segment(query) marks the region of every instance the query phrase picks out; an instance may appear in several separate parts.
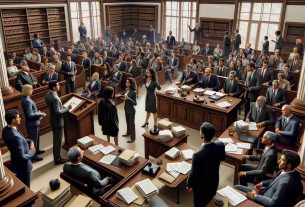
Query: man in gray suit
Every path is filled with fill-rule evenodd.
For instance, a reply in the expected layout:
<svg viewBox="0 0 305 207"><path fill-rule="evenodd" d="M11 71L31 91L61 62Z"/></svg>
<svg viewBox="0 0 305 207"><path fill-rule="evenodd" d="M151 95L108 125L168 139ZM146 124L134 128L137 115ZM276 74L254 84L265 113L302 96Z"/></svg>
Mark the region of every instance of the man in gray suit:
<svg viewBox="0 0 305 207"><path fill-rule="evenodd" d="M256 101L251 103L250 110L247 116L247 121L256 122L258 127L270 125L274 123L274 115L272 110L265 104L266 102L266 98L263 96L259 96Z"/></svg>
<svg viewBox="0 0 305 207"><path fill-rule="evenodd" d="M77 146L70 148L68 152L68 156L69 162L65 163L63 169L64 173L65 173L75 179L87 184L88 186L92 191L92 193L96 195L104 193L105 188L104 187L108 185L108 184L112 182L112 178L110 177L106 177L102 178L101 174L96 170L89 166L81 162L83 158L83 151Z"/></svg>
<svg viewBox="0 0 305 207"><path fill-rule="evenodd" d="M275 131L277 135L277 141L280 143L288 145L293 146L296 144L298 137L297 138L299 126L299 120L296 116L292 114L290 105L284 105L282 108L282 116L277 119L275 126Z"/></svg>
<svg viewBox="0 0 305 207"><path fill-rule="evenodd" d="M277 107L284 105L286 102L285 94L285 90L279 87L280 85L278 80L274 80L272 83L272 86L267 89L266 96L267 104L272 106Z"/></svg>
<svg viewBox="0 0 305 207"><path fill-rule="evenodd" d="M274 53L274 55L270 55L269 60L269 68L271 68L276 69L278 66L281 58L280 54L280 50L278 49L276 49Z"/></svg>
<svg viewBox="0 0 305 207"><path fill-rule="evenodd" d="M280 52L281 50L284 46L284 41L281 35L281 30L280 32L279 30L275 32L276 38L276 40L273 40L271 41L275 43L275 50L277 50L277 48Z"/></svg>
<svg viewBox="0 0 305 207"><path fill-rule="evenodd" d="M288 150L284 150L282 155L278 163L279 167L281 170L273 180L272 179L264 181L254 186L254 189L249 187L241 186L234 186L238 189L244 192L247 192L247 198L256 202L264 206L273 207L285 206L286 207L290 206L294 206L297 202L298 197L302 194L303 190L301 179L299 172L295 169L300 163L300 157L296 152Z"/></svg>
<svg viewBox="0 0 305 207"><path fill-rule="evenodd" d="M239 83L238 82L235 78L236 76L236 72L234 71L230 71L229 76L229 78L226 78L225 81L222 91L224 93L230 95L228 96L239 97L240 93Z"/></svg>
<svg viewBox="0 0 305 207"><path fill-rule="evenodd" d="M66 60L67 61L63 63L61 67L61 73L64 74L64 78L66 81L66 94L69 94L70 92L74 93L75 91L75 76L77 72L77 70L75 62L71 61L71 56L69 55L67 55Z"/></svg>
<svg viewBox="0 0 305 207"><path fill-rule="evenodd" d="M231 52L238 51L239 51L240 46L241 42L241 34L240 36L239 31L237 28L235 31L235 35L232 42L233 42L233 51Z"/></svg>
<svg viewBox="0 0 305 207"><path fill-rule="evenodd" d="M259 161L259 165L247 164L242 164L241 167L241 171L237 174L240 179L240 185L247 186L248 181L249 182L253 183L255 179L260 180L264 179L264 176L268 173L273 174L274 171L277 164L277 151L274 145L274 144L276 140L276 134L270 131L266 131L261 139L261 143L265 145L265 147L261 156L255 155L244 155L243 158L252 161Z"/></svg>
<svg viewBox="0 0 305 207"><path fill-rule="evenodd" d="M57 81L50 81L48 85L50 90L47 94L45 100L50 112L50 121L53 132L53 153L54 161L55 165L63 164L64 163L68 161L69 160L63 159L62 159L60 155L62 136L63 138L63 131L64 123L63 114L67 112L71 109L71 105L68 106L68 108L64 108L60 99L58 96L57 91L58 93L60 87Z"/></svg>

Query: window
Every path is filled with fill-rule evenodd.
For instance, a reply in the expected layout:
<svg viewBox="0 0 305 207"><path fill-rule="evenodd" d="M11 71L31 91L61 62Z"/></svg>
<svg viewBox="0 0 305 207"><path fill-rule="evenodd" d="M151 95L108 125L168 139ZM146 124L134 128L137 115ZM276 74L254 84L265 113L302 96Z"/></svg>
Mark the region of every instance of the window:
<svg viewBox="0 0 305 207"><path fill-rule="evenodd" d="M175 36L177 41L181 41L183 37L185 41L192 42L193 40L193 36L190 32L187 26L189 24L192 28L195 27L196 17L196 10L197 4L196 2L188 1L166 1L165 6L165 30L164 37L166 38L168 35L169 31L172 31L174 36Z"/></svg>
<svg viewBox="0 0 305 207"><path fill-rule="evenodd" d="M101 34L101 30L100 11L100 2L98 1L93 1L89 2L84 1L80 2L70 2L71 19L72 25L72 31L74 43L80 40L80 38L78 28L81 22L83 22L86 27L87 31L87 36L91 38L97 38L102 35Z"/></svg>
<svg viewBox="0 0 305 207"><path fill-rule="evenodd" d="M256 49L261 50L264 36L269 36L270 50L272 50L275 45L271 40L275 40L275 31L278 30L280 23L280 19L282 8L282 3L260 3L248 2L244 3L239 3L238 18L238 26L242 39L242 46L249 42L253 46L251 47Z"/></svg>

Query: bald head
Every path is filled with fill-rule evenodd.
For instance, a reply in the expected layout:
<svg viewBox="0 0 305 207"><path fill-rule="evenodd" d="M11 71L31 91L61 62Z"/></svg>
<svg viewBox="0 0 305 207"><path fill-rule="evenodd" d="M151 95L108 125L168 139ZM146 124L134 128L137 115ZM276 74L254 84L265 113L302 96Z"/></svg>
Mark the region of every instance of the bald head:
<svg viewBox="0 0 305 207"><path fill-rule="evenodd" d="M291 114L291 106L287 104L283 106L282 109L282 114L287 117L289 117Z"/></svg>
<svg viewBox="0 0 305 207"><path fill-rule="evenodd" d="M70 148L68 152L68 158L70 162L75 163L79 163L82 159L83 153L82 153L83 151L77 146Z"/></svg>
<svg viewBox="0 0 305 207"><path fill-rule="evenodd" d="M256 101L257 105L260 107L264 106L266 102L266 100L265 96L259 96Z"/></svg>
<svg viewBox="0 0 305 207"><path fill-rule="evenodd" d="M206 68L205 70L205 74L206 76L210 76L211 72L212 72L211 68Z"/></svg>

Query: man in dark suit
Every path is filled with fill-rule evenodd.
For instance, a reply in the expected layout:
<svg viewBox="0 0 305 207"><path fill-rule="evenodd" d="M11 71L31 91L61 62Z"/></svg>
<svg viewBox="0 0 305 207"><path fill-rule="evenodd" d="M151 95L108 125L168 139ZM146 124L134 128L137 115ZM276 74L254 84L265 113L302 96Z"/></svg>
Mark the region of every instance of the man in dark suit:
<svg viewBox="0 0 305 207"><path fill-rule="evenodd" d="M267 89L266 96L267 104L272 106L279 107L285 104L286 103L285 90L279 87L280 86L278 80L274 80L272 83L272 86Z"/></svg>
<svg viewBox="0 0 305 207"><path fill-rule="evenodd" d="M211 49L209 43L206 43L206 47L201 50L201 55L206 56L213 56L214 53L212 47Z"/></svg>
<svg viewBox="0 0 305 207"><path fill-rule="evenodd" d="M261 74L262 84L266 84L271 85L274 78L273 77L273 71L271 71L268 67L268 62L269 61L265 60L263 62L262 68L260 68L256 71L260 74Z"/></svg>
<svg viewBox="0 0 305 207"><path fill-rule="evenodd" d="M166 79L170 81L170 83L172 83L171 72L171 70L174 70L174 74L178 73L179 61L179 60L175 55L174 51L171 51L171 56L168 60L167 66L165 71L165 75Z"/></svg>
<svg viewBox="0 0 305 207"><path fill-rule="evenodd" d="M85 73L85 74L87 78L90 77L91 77L91 61L89 57L88 59L88 55L87 52L83 52L82 55L83 58L82 63L81 65L83 66Z"/></svg>
<svg viewBox="0 0 305 207"><path fill-rule="evenodd" d="M268 36L264 36L264 42L262 46L262 52L267 55L269 54L269 45Z"/></svg>
<svg viewBox="0 0 305 207"><path fill-rule="evenodd" d="M86 89L82 94L81 96L84 97L92 99L95 99L96 94L100 92L101 90L101 84L99 80L99 75L96 71L95 73L93 73L92 77L89 83L86 88Z"/></svg>
<svg viewBox="0 0 305 207"><path fill-rule="evenodd" d="M35 156L36 150L33 142L29 140L26 140L17 127L20 123L21 119L19 113L16 109L11 109L6 111L5 116L5 121L7 122L7 126L4 127L2 133L2 137L4 141L10 152L11 160L11 164L13 172L17 174L16 175L26 186L30 187L31 173L32 167L32 163L31 159Z"/></svg>
<svg viewBox="0 0 305 207"><path fill-rule="evenodd" d="M235 186L238 189L244 192L247 192L247 198L256 202L264 206L273 207L285 206L286 207L290 206L294 206L297 202L298 197L302 194L303 188L300 175L296 168L300 163L300 159L299 155L295 152L288 150L284 150L278 165L281 170L274 179L263 181L253 187Z"/></svg>
<svg viewBox="0 0 305 207"><path fill-rule="evenodd" d="M154 27L152 26L154 25L150 25L150 30L148 32L148 39L151 44L154 44L156 42L155 37L156 35L156 31Z"/></svg>
<svg viewBox="0 0 305 207"><path fill-rule="evenodd" d="M142 67L140 68L146 69L148 65L148 58L147 60L144 56L144 52L140 52L136 60L137 64L137 66Z"/></svg>
<svg viewBox="0 0 305 207"><path fill-rule="evenodd" d="M303 62L300 58L300 57L299 53L295 53L293 58L289 63L289 65L290 71L297 72L299 72L301 70L302 66L302 62Z"/></svg>
<svg viewBox="0 0 305 207"><path fill-rule="evenodd" d="M199 81L196 85L202 88L210 88L215 91L217 91L221 89L221 87L217 76L213 74L211 68L207 68L209 67L205 68L205 72L203 76L202 77L201 81Z"/></svg>
<svg viewBox="0 0 305 207"><path fill-rule="evenodd" d="M54 81L58 81L58 73L55 72L55 67L54 65L50 65L49 69L50 71L46 73L42 81L43 86L44 85L47 85L49 82L53 80Z"/></svg>
<svg viewBox="0 0 305 207"><path fill-rule="evenodd" d="M278 67L281 57L280 56L280 50L278 49L276 49L274 53L274 55L270 55L269 60L269 67L275 69Z"/></svg>
<svg viewBox="0 0 305 207"><path fill-rule="evenodd" d="M51 57L51 53L50 53L45 45L44 47L43 45L42 52L41 56L44 57Z"/></svg>
<svg viewBox="0 0 305 207"><path fill-rule="evenodd" d="M247 43L246 45L246 49L245 47L244 51L247 55L247 56L252 54L252 50L253 50L251 47L251 43Z"/></svg>
<svg viewBox="0 0 305 207"><path fill-rule="evenodd" d="M239 51L240 46L241 42L241 34L240 36L239 31L237 28L235 31L235 35L233 39L233 52L235 51Z"/></svg>
<svg viewBox="0 0 305 207"><path fill-rule="evenodd" d="M99 172L93 168L81 162L83 158L83 151L77 146L74 147L70 148L68 152L68 156L69 162L65 163L63 169L64 173L65 173L75 179L87 184L88 186L91 190L94 195L100 195L104 193L105 193L105 188L103 188L113 181L111 177L105 177L103 178Z"/></svg>
<svg viewBox="0 0 305 207"><path fill-rule="evenodd" d="M271 175L274 172L277 164L277 151L274 144L276 141L276 134L270 131L266 131L261 139L261 143L264 144L265 147L261 156L257 155L244 155L243 157L244 161L246 159L252 161L258 161L259 163L258 165L250 164L242 164L241 167L241 171L237 174L240 179L239 185L247 186L248 181L249 182L253 183L255 179L259 181L264 179L266 174L270 173Z"/></svg>
<svg viewBox="0 0 305 207"><path fill-rule="evenodd" d="M284 105L282 108L282 116L277 119L275 126L275 131L277 135L277 139L279 143L285 144L287 145L294 146L296 143L298 138L299 120L296 116L292 114L290 105Z"/></svg>
<svg viewBox="0 0 305 207"><path fill-rule="evenodd" d="M123 61L123 57L120 55L118 59L118 60L113 64L118 65L120 71L122 72L126 72L127 70L127 66L126 62Z"/></svg>
<svg viewBox="0 0 305 207"><path fill-rule="evenodd" d="M259 127L264 126L270 125L274 123L274 115L272 109L271 109L267 106L266 105L266 98L263 96L259 96L256 101L257 102L252 102L251 104L249 113L247 115L247 121L254 122L256 122Z"/></svg>
<svg viewBox="0 0 305 207"><path fill-rule="evenodd" d="M224 46L223 46L224 48L223 53L223 57L226 58L227 58L228 54L229 55L231 48L230 50L231 46L231 40L229 36L229 32L226 31L224 37Z"/></svg>
<svg viewBox="0 0 305 207"><path fill-rule="evenodd" d="M187 181L187 191L193 191L193 197L194 207L202 207L207 205L216 193L218 187L219 181L219 170L220 162L225 159L225 145L221 142L211 142L215 134L215 129L213 125L209 123L205 122L200 126L200 136L203 140L203 144L200 150L193 155L192 164L192 168Z"/></svg>
<svg viewBox="0 0 305 207"><path fill-rule="evenodd" d="M22 59L22 58L17 56L16 52L12 52L12 55L8 55L8 60L11 60L9 59L13 60L13 63L19 65Z"/></svg>
<svg viewBox="0 0 305 207"><path fill-rule="evenodd" d="M169 36L167 36L167 42L166 40L167 44L167 48L170 50L172 50L176 42L175 38L176 37L172 36L172 31L169 31Z"/></svg>
<svg viewBox="0 0 305 207"><path fill-rule="evenodd" d="M261 76L255 69L255 65L254 63L250 63L247 67L247 75L245 83L245 118L249 111L251 102L255 102L259 94L259 91L261 87Z"/></svg>
<svg viewBox="0 0 305 207"><path fill-rule="evenodd" d="M196 24L194 28L192 29L190 25L188 25L189 30L190 32L194 32L194 35L193 42L194 44L196 40L197 41L199 42L200 41L200 37L203 31L201 27L199 25L197 21Z"/></svg>
<svg viewBox="0 0 305 207"><path fill-rule="evenodd" d="M289 82L291 86L292 88L293 86L295 83L295 82L294 78L293 73L289 72L289 66L287 63L284 67L284 69L283 73L285 77L286 80L289 81Z"/></svg>
<svg viewBox="0 0 305 207"><path fill-rule="evenodd" d="M281 30L280 32L279 30L275 32L276 38L276 40L273 40L271 41L275 43L275 51L277 48L280 52L281 50L284 46L284 41L281 35Z"/></svg>
<svg viewBox="0 0 305 207"><path fill-rule="evenodd" d="M184 71L183 72L182 76L180 80L177 84L178 85L189 85L196 84L198 81L198 77L197 73L192 70L192 66L191 64L187 64L186 66L186 70Z"/></svg>
<svg viewBox="0 0 305 207"><path fill-rule="evenodd" d="M45 100L50 112L50 121L53 132L53 153L54 161L55 165L63 164L63 163L67 162L67 160L61 158L60 154L62 137L63 137L63 131L64 123L63 114L69 111L72 107L73 106L69 105L68 108L64 108L60 99L58 96L57 92L58 92L60 88L59 84L55 81L50 81L48 85L50 90L47 94Z"/></svg>
<svg viewBox="0 0 305 207"><path fill-rule="evenodd" d="M236 77L236 72L234 71L230 71L229 78L226 78L225 81L222 91L224 93L230 95L228 96L239 97L240 93L239 82L235 79Z"/></svg>
<svg viewBox="0 0 305 207"><path fill-rule="evenodd" d="M30 70L28 66L22 66L21 71L17 76L15 81L16 89L21 92L22 90L23 85L28 84L33 86L33 88L34 88L40 85L39 84L37 80L30 72Z"/></svg>
<svg viewBox="0 0 305 207"><path fill-rule="evenodd" d="M215 75L227 77L229 72L229 70L224 64L224 59L219 59L219 65L214 67L214 73Z"/></svg>
<svg viewBox="0 0 305 207"><path fill-rule="evenodd" d="M67 61L62 64L61 71L60 71L63 75L64 73L64 78L66 81L65 87L66 91L66 94L73 93L75 92L75 77L77 72L76 63L71 60L71 56L67 55L66 60Z"/></svg>

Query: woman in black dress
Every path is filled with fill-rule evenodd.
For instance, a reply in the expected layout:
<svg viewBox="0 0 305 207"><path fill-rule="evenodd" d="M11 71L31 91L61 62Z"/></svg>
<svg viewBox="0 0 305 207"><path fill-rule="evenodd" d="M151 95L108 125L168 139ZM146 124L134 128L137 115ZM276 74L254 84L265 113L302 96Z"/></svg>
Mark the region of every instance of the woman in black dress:
<svg viewBox="0 0 305 207"><path fill-rule="evenodd" d="M117 146L118 146L118 142L119 122L117 112L117 108L115 104L112 100L111 98L113 97L114 90L112 87L106 86L103 92L103 98L100 100L98 110L98 120L99 124L102 128L103 134L107 136L107 139L109 143L110 141L110 136L114 137L114 141Z"/></svg>
<svg viewBox="0 0 305 207"><path fill-rule="evenodd" d="M160 85L158 82L157 78L156 71L150 68L150 69L147 70L146 75L147 76L145 84L147 91L145 102L145 111L147 112L146 115L146 120L142 127L147 127L149 123L148 122L151 113L153 113L154 119L154 126L158 125L157 124L157 115L156 100L155 89L156 87L159 91L161 89Z"/></svg>

